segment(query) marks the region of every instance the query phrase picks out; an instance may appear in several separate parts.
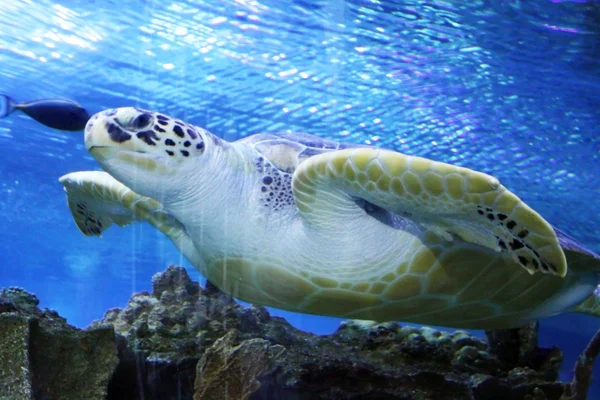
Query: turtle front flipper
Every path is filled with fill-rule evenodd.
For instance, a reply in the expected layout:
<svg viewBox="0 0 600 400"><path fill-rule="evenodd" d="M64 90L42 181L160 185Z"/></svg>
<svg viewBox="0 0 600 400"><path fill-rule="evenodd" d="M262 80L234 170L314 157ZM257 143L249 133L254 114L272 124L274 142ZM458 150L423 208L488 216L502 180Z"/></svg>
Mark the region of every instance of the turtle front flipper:
<svg viewBox="0 0 600 400"><path fill-rule="evenodd" d="M324 153L310 158L299 165L293 176L293 191L297 207L305 220L311 224L322 225L334 214L350 217L357 198L361 198L398 215L408 218L448 240L456 236L463 240L510 254L514 260L531 274L538 270L563 277L567 270L566 259L555 232L547 221L491 176L465 168L390 151L368 148L354 148Z"/></svg>
<svg viewBox="0 0 600 400"><path fill-rule="evenodd" d="M97 171L81 171L64 175L59 180L64 186L68 201L69 208L78 227L85 236L99 236L114 223L120 226L124 226L137 220L142 221L147 221L169 237L173 239L181 232L182 228L180 223L162 209L162 204L150 198L142 196L134 192L105 172Z"/></svg>

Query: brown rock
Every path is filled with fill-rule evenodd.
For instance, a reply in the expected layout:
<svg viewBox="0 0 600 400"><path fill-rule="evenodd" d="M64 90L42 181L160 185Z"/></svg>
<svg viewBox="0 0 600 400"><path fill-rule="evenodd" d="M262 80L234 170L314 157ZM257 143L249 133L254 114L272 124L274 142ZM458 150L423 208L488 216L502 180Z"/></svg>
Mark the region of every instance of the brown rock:
<svg viewBox="0 0 600 400"><path fill-rule="evenodd" d="M32 395L31 378L29 364L29 339L30 331L29 322L26 317L21 316L16 313L6 313L0 315L0 398L8 398L14 400L27 400L32 399Z"/></svg>
<svg viewBox="0 0 600 400"><path fill-rule="evenodd" d="M108 385L118 362L114 331L111 326L83 331L68 325L65 320L49 309L42 311L37 308L38 302L37 298L21 289L11 288L0 291L0 318L0 398L14 400L46 399L59 400L102 400L106 399Z"/></svg>
<svg viewBox="0 0 600 400"><path fill-rule="evenodd" d="M271 346L268 341L261 339L248 339L235 346L236 333L231 331L208 348L198 363L194 400L243 400L260 388L260 382L256 379L272 366L272 361L281 355L285 349L279 345Z"/></svg>

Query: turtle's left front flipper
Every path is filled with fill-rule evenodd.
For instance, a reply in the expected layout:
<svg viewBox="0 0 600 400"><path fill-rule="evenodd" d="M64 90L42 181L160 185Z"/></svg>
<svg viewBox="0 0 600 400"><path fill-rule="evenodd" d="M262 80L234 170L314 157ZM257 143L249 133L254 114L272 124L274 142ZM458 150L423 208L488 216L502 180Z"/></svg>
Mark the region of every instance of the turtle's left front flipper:
<svg viewBox="0 0 600 400"><path fill-rule="evenodd" d="M351 208L358 197L399 215L408 218L437 233L448 240L452 240L454 235L465 241L481 245L495 250L509 253L515 261L531 273L538 271L565 277L567 269L566 259L553 228L536 212L503 186L494 177L472 170L423 158L409 156L396 152L371 148L355 148L330 152L314 156L301 163L293 174L293 190L297 206L305 221L317 226L333 214L338 215Z"/></svg>
<svg viewBox="0 0 600 400"><path fill-rule="evenodd" d="M162 204L153 199L139 195L103 171L80 171L64 175L59 179L65 189L69 207L76 224L82 233L87 236L99 236L114 223L121 227L136 221L147 221L173 240L177 240L183 230L180 223L163 210Z"/></svg>

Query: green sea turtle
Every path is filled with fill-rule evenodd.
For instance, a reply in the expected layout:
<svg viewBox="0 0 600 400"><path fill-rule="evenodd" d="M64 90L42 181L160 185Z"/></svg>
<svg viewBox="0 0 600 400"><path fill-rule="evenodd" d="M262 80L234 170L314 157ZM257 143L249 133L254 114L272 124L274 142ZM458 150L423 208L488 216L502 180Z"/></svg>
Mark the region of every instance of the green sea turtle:
<svg viewBox="0 0 600 400"><path fill-rule="evenodd" d="M593 293L600 280L600 257L576 244L573 240L556 230L537 213L492 177L478 171L372 147L337 143L306 134L259 134L229 143L202 129L158 113L130 107L101 112L92 117L85 128L85 146L105 171L74 172L61 177L76 224L85 235L99 235L113 223L122 226L136 220L149 222L171 239L189 261L213 284L235 297L251 303L300 312L349 318L388 321L392 320L466 328L509 328L580 306L579 311L594 313L596 301Z"/></svg>

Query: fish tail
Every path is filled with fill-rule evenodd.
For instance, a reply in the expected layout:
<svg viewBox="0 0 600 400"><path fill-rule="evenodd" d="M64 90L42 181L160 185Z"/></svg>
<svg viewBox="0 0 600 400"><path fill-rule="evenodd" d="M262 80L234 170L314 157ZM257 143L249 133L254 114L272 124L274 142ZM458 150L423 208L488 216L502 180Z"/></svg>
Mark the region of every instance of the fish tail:
<svg viewBox="0 0 600 400"><path fill-rule="evenodd" d="M17 108L17 104L13 99L8 96L0 94L0 118L4 118L10 114Z"/></svg>

